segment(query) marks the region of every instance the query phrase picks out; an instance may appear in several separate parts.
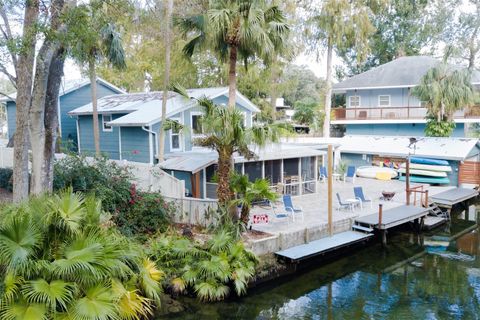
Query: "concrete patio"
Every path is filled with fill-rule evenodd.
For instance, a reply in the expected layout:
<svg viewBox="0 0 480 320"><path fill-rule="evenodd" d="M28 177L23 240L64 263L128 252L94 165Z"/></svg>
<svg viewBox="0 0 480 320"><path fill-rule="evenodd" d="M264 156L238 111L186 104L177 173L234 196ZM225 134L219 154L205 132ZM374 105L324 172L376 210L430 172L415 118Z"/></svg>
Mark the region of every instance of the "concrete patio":
<svg viewBox="0 0 480 320"><path fill-rule="evenodd" d="M270 222L252 224L252 229L268 233L272 235L269 239L270 243L258 243L256 248L254 243L251 248L257 253L274 252L278 249L283 249L328 236L327 187L327 183L318 182L318 193L291 197L295 207L302 207L304 214L304 221L297 215L295 221L285 218L276 219L273 210L267 207L256 207L252 209L251 215L268 214ZM355 218L378 212L378 205L383 203L383 209L387 210L405 204L406 200L405 183L397 180L384 181L362 178L356 178L355 183L337 181L333 182L333 225L334 233L350 230ZM367 203L362 208L356 207L354 211L346 210L337 210L338 204L336 196L337 191L343 200L354 198L353 186L362 186L366 197L373 200L372 206ZM453 187L434 187L425 185L425 189L429 189L429 196L446 190ZM391 201L380 200L383 191L395 192L395 195ZM282 202L280 201L275 204L275 212L281 213L285 212ZM421 195L417 194L417 205L419 205ZM420 185L412 183L412 187ZM413 194L411 199L413 203Z"/></svg>

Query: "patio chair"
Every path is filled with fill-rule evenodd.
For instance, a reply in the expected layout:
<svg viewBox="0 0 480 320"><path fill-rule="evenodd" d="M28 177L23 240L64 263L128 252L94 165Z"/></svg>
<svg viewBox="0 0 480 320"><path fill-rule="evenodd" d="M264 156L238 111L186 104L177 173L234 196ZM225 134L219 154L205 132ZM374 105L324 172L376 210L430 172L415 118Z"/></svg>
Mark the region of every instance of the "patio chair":
<svg viewBox="0 0 480 320"><path fill-rule="evenodd" d="M337 198L338 202L338 205L337 210L346 209L351 210L353 213L353 203L346 202L342 201L341 197L339 193L336 193Z"/></svg>
<svg viewBox="0 0 480 320"><path fill-rule="evenodd" d="M343 180L345 183L347 179L351 179L352 183L355 183L356 171L356 167L354 166L348 166L347 169L346 173L344 175Z"/></svg>
<svg viewBox="0 0 480 320"><path fill-rule="evenodd" d="M366 203L370 203L371 208L373 208L373 202L371 198L366 198L363 192L363 188L361 187L354 187L354 194L356 199L360 200L362 204Z"/></svg>
<svg viewBox="0 0 480 320"><path fill-rule="evenodd" d="M276 207L270 202L271 209L273 213L275 220L279 221L277 220L286 219L288 223L291 216L293 221L294 221L294 213L293 209L289 208L288 209L287 211L286 207L284 212L277 212Z"/></svg>
<svg viewBox="0 0 480 320"><path fill-rule="evenodd" d="M327 172L327 168L325 166L321 166L319 169L319 179L323 181L321 182L325 182L328 177Z"/></svg>
<svg viewBox="0 0 480 320"><path fill-rule="evenodd" d="M293 212L292 218L294 222L295 220L295 215L297 214L301 214L302 218L302 221L304 221L304 215L303 210L300 206L298 207L294 207L292 202L291 195L286 194L288 195L283 195L283 202L285 210L289 212Z"/></svg>

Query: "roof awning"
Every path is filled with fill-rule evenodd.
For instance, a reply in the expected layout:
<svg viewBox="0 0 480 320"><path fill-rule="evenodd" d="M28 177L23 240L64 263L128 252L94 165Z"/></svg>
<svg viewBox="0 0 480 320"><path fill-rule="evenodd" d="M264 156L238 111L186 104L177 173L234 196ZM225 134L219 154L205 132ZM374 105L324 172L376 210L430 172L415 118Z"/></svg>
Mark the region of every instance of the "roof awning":
<svg viewBox="0 0 480 320"><path fill-rule="evenodd" d="M207 153L184 153L176 155L174 154L170 155L166 160L158 165L164 170L168 170L189 172L193 174L198 172L211 165L217 162L217 154L213 152Z"/></svg>

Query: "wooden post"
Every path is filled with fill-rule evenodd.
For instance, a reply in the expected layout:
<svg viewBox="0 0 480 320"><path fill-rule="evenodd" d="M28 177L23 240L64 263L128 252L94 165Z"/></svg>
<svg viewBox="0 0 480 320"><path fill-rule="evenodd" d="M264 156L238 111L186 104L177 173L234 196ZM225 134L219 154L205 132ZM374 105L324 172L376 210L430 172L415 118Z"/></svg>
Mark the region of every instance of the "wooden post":
<svg viewBox="0 0 480 320"><path fill-rule="evenodd" d="M406 205L410 205L410 156L407 157L406 168L406 176L405 180L406 184Z"/></svg>
<svg viewBox="0 0 480 320"><path fill-rule="evenodd" d="M382 246L386 246L387 243L386 238L386 231L383 227L382 229L383 209L383 204L379 204L379 214L378 227L381 237L382 242Z"/></svg>
<svg viewBox="0 0 480 320"><path fill-rule="evenodd" d="M333 234L333 205L332 200L333 202L332 196L333 180L332 174L333 174L332 170L333 164L333 149L332 145L328 145L328 179L327 177L328 183L327 195L328 201L328 223L329 235L332 236Z"/></svg>
<svg viewBox="0 0 480 320"><path fill-rule="evenodd" d="M429 192L427 189L425 192L425 200L424 207L427 208L428 206L428 201L429 195L428 197Z"/></svg>

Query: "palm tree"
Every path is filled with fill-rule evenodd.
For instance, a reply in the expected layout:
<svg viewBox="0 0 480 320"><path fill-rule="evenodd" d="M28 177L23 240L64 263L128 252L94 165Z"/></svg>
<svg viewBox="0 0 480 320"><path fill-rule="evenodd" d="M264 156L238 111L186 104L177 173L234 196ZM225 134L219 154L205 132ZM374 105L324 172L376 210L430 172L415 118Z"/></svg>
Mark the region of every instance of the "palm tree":
<svg viewBox="0 0 480 320"><path fill-rule="evenodd" d="M79 194L66 191L58 195L33 199L28 203L4 209L1 213L2 218L0 230L0 262L2 290L0 290L0 319L7 319L105 319L136 319L145 318L152 314L154 303L159 301L160 281L163 273L150 261L146 259L140 248L112 231L100 228L98 224L103 214L100 203L92 197L85 199Z"/></svg>
<svg viewBox="0 0 480 320"><path fill-rule="evenodd" d="M229 89L229 97L228 104L231 109L235 106L236 90L236 69L238 60L242 59L246 64L249 58L255 57L268 60L281 47L289 32L290 28L282 11L276 5L267 5L266 0L210 0L207 11L202 14L179 19L179 26L184 36L194 36L185 46L183 51L190 58L197 49L211 49L224 61L228 61L229 69L228 75Z"/></svg>
<svg viewBox="0 0 480 320"><path fill-rule="evenodd" d="M159 129L158 154L158 158L159 162L163 161L164 157L165 131L163 127L165 125L166 117L167 109L166 111L168 96L168 90L170 78L170 69L171 59L170 55L171 47L171 19L173 8L173 0L168 0L165 17L165 32L164 36L165 40L165 65L164 84L162 102L162 110L161 121Z"/></svg>
<svg viewBox="0 0 480 320"><path fill-rule="evenodd" d="M93 131L96 156L100 156L100 146L98 116L97 101L97 89L96 82L97 78L96 69L96 65L99 60L106 59L114 68L124 69L126 66L125 59L125 55L120 34L111 20L114 20L104 11L102 1L94 0L88 5L82 5L78 7L78 17L75 24L72 28L74 46L72 50L73 55L80 64L87 67L91 85L93 127Z"/></svg>
<svg viewBox="0 0 480 320"><path fill-rule="evenodd" d="M471 73L468 69L460 70L454 69L446 63L446 58L443 62L429 70L422 78L419 85L412 89L412 94L418 97L420 101L425 101L427 110L427 119L426 134L430 136L450 136L455 126L453 119L454 112L469 107L474 103L475 97L475 91L471 83Z"/></svg>
<svg viewBox="0 0 480 320"><path fill-rule="evenodd" d="M250 211L252 207L252 203L256 201L262 201L264 200L273 201L277 199L277 194L271 190L269 181L264 179L258 179L253 182L249 181L246 175L233 174L230 180L230 188L237 195L237 199L233 200L233 204L241 207L241 212L240 219L245 225L248 223Z"/></svg>
<svg viewBox="0 0 480 320"><path fill-rule="evenodd" d="M265 124L248 127L244 126L244 114L236 108L227 108L215 104L210 100L204 97L199 99L193 98L204 111L201 121L203 136L193 141L196 145L210 148L218 152L218 177L217 196L220 204L227 206L234 195L230 187L230 179L233 162L233 154L237 153L245 158L250 159L254 157L254 153L250 150L249 145L256 145L262 148L268 142L276 142L285 129L280 125L269 125ZM177 86L174 91L188 98L188 94L184 89Z"/></svg>

